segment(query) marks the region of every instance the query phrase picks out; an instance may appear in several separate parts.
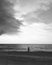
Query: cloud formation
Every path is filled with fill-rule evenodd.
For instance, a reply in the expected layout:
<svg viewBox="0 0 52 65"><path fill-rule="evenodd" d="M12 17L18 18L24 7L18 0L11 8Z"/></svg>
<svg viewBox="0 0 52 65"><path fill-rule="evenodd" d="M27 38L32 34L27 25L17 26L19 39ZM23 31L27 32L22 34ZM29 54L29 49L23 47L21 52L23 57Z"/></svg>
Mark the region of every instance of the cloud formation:
<svg viewBox="0 0 52 65"><path fill-rule="evenodd" d="M52 29L51 23L52 24L52 15L51 12L52 12L52 0L28 0L28 1L26 1L24 0L25 1L24 7L22 6L23 0L21 0L22 2L20 2L21 8L20 10L21 12L25 12L20 16L23 17L24 22L26 22L26 23L31 25L32 23L45 23L47 27L45 29L50 31ZM24 14L24 13L26 13ZM47 26L48 25L48 26ZM47 29L46 29L47 28Z"/></svg>
<svg viewBox="0 0 52 65"><path fill-rule="evenodd" d="M0 0L0 15L1 13L0 18L0 34L5 33L9 34L12 33L18 32L18 30L20 27L20 25L22 25L21 19L22 20L24 24L26 22L28 24L37 23L41 23L50 24L51 23L52 25L52 16L51 11L52 13L52 6L51 8L52 4L51 5L52 1L50 0L9 0L11 1L7 0L3 0L5 1Z"/></svg>
<svg viewBox="0 0 52 65"><path fill-rule="evenodd" d="M52 7L51 7L52 5L51 5L51 2L52 2L51 0L36 0L36 1L35 0L34 1L32 1L35 5L33 5L29 8L29 11L30 13L28 13L28 14L24 15L25 17L24 18L25 18L25 21L26 21L30 23L30 22L33 23L34 22L50 23L52 18L52 14L51 15ZM34 10L31 11L31 9L33 6ZM38 2L35 4L35 2ZM36 7L37 9L35 9ZM37 4L37 3L39 3ZM35 1L35 2L34 1ZM38 8L37 7L38 7Z"/></svg>
<svg viewBox="0 0 52 65"><path fill-rule="evenodd" d="M5 33L8 34L12 34L18 32L19 26L21 25L21 21L15 19L14 16L13 4L11 3L9 2L11 1L6 0L2 1L4 0L0 0L0 35Z"/></svg>

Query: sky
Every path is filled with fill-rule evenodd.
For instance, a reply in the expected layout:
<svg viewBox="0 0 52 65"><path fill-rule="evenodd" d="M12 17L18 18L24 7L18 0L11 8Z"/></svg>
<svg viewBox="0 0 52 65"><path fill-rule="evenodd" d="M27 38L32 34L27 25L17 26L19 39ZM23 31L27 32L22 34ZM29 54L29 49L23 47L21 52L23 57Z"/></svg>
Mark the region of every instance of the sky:
<svg viewBox="0 0 52 65"><path fill-rule="evenodd" d="M12 3L15 5L13 7L14 13L12 13L12 14L15 19L15 20L12 21L11 26L10 24L8 25L9 24L5 25L6 27L5 28L7 29L3 29L6 31L6 34L1 35L0 38L0 43L21 43L19 44L23 43L27 43L40 44L48 44L46 43L51 44L52 42L52 0L12 0L14 1L11 0L11 4ZM14 33L8 34L11 32L11 29L13 33L14 31L17 33L13 34ZM19 26L19 32L15 30L18 30L17 26L18 28ZM16 19L18 22L19 23L16 23ZM10 27L14 26L13 27L13 28ZM9 28L10 30L10 31L8 30Z"/></svg>

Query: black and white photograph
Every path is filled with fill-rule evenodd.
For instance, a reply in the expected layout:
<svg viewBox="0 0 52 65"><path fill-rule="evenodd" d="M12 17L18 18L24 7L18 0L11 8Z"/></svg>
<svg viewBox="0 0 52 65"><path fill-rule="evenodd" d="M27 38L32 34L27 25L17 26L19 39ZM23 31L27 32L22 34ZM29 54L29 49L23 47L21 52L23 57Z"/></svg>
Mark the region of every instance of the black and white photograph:
<svg viewBox="0 0 52 65"><path fill-rule="evenodd" d="M52 44L0 44L0 65L52 65Z"/></svg>
<svg viewBox="0 0 52 65"><path fill-rule="evenodd" d="M52 42L52 0L0 0L0 43L21 43L19 44L24 43L29 43L32 44L30 43L37 44L51 44Z"/></svg>
<svg viewBox="0 0 52 65"><path fill-rule="evenodd" d="M0 0L0 65L52 65L52 0Z"/></svg>

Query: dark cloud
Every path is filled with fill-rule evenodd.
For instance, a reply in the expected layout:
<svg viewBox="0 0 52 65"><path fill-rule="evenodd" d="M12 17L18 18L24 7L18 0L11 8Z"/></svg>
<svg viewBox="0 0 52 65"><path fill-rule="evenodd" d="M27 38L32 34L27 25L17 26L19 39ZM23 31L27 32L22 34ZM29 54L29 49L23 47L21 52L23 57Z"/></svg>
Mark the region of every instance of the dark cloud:
<svg viewBox="0 0 52 65"><path fill-rule="evenodd" d="M40 19L44 21L40 21L47 24L51 24L52 22L52 4L50 4L49 7L49 9L45 11L42 10L38 13L40 13L39 16Z"/></svg>
<svg viewBox="0 0 52 65"><path fill-rule="evenodd" d="M13 17L14 11L12 8L13 4L12 4L8 1L4 0L0 0L0 36L2 34L6 34L4 33L9 34L10 34L18 32L19 26L22 24L21 21L17 20Z"/></svg>

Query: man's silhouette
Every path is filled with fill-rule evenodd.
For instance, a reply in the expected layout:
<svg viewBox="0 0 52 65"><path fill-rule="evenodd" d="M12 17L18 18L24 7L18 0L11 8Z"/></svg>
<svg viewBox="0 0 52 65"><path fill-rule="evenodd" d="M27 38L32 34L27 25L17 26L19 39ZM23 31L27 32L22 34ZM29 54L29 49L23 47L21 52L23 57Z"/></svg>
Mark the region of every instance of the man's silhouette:
<svg viewBox="0 0 52 65"><path fill-rule="evenodd" d="M30 48L28 46L28 52L30 52Z"/></svg>

